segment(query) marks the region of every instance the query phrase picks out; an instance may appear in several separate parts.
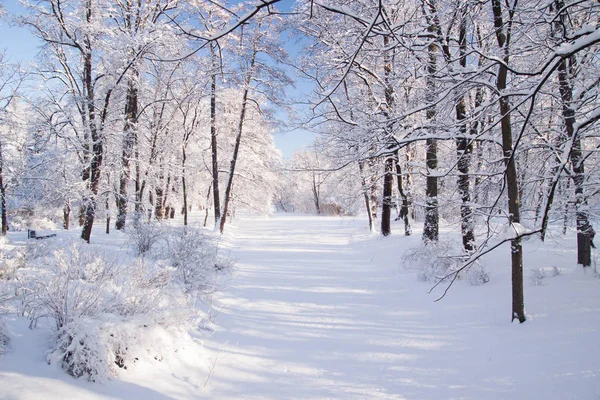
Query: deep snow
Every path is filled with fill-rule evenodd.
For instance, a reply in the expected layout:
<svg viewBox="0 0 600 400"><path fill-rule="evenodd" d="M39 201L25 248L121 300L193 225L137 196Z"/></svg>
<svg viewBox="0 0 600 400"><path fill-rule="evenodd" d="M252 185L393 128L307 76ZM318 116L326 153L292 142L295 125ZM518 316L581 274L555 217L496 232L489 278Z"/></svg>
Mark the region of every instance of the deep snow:
<svg viewBox="0 0 600 400"><path fill-rule="evenodd" d="M12 316L8 321L12 340L11 350L0 358L0 399L192 399L196 398L233 399L306 399L311 398L352 399L436 399L449 398L482 399L600 399L600 281L591 270L575 266L574 235L558 237L544 244L532 239L525 243L525 303L529 321L523 324L510 323L510 273L508 247L504 247L485 258L491 281L483 286L470 286L459 280L442 301L433 302L441 293L428 294L431 284L415 280L415 272L400 267L400 258L406 249L420 244L420 231L408 238L399 234L386 238L365 234L365 222L360 219L278 215L272 218L245 218L228 228L225 244L236 258L238 271L229 288L214 297L211 312L215 319L214 331L191 332L195 342L184 343L167 359L122 371L119 378L101 385L73 379L56 367L46 365L44 355L48 345L45 331L28 329L26 321ZM529 279L537 268L550 269L560 267L560 276L543 278L541 286L534 286ZM106 245L122 247L117 233Z"/></svg>

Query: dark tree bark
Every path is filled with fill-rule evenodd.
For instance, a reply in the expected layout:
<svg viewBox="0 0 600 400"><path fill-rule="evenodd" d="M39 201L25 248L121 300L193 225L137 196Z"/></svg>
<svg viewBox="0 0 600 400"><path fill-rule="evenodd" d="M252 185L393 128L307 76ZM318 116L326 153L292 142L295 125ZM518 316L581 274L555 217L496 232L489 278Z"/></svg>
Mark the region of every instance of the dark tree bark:
<svg viewBox="0 0 600 400"><path fill-rule="evenodd" d="M96 112L94 90L94 84L92 76L92 62L91 45L89 45L84 56L84 86L87 94L86 99L88 111L88 119L92 149L89 168L89 185L90 193L84 201L86 209L84 222L81 237L85 242L90 242L92 227L94 222L96 210L96 198L98 194L104 153L102 131L97 125L102 117L97 118ZM91 3L90 1L87 16L88 22L91 22ZM90 41L86 40L87 44Z"/></svg>
<svg viewBox="0 0 600 400"><path fill-rule="evenodd" d="M63 208L63 229L68 230L70 226L70 215L71 209L69 200L67 200Z"/></svg>
<svg viewBox="0 0 600 400"><path fill-rule="evenodd" d="M518 177L515 161L512 134L512 128L510 111L510 103L508 97L503 94L507 87L508 68L510 56L510 44L512 21L514 10L508 9L509 18L506 24L503 20L502 4L500 0L492 0L492 7L495 31L499 49L503 52L503 62L499 64L496 84L498 91L501 95L499 103L501 119L502 145L505 168L505 182L507 190L509 214L509 223L512 225L520 223L520 215ZM511 243L512 289L512 320L518 319L521 323L526 320L524 308L523 271L522 243L521 238L517 236Z"/></svg>
<svg viewBox="0 0 600 400"><path fill-rule="evenodd" d="M6 205L6 187L4 183L4 168L2 143L0 141L0 189L1 223L1 235L6 236L8 229L8 223Z"/></svg>
<svg viewBox="0 0 600 400"><path fill-rule="evenodd" d="M572 140L572 146L570 155L573 172L573 180L575 192L575 204L577 235L577 262L583 266L586 267L591 265L591 256L592 240L595 233L589 219L587 208L587 201L585 197L585 170L584 159L582 149L581 138L575 130L575 112L572 106L573 92L569 70L573 60L571 59L563 59L559 66L558 71L561 99L563 104L562 107L562 113L564 121L564 127L568 138Z"/></svg>
<svg viewBox="0 0 600 400"><path fill-rule="evenodd" d="M562 234L566 236L568 225L569 205L570 204L566 201L564 206L563 213L563 221ZM570 187L570 180L567 180L566 185L566 190L563 190L563 192L568 192Z"/></svg>
<svg viewBox="0 0 600 400"><path fill-rule="evenodd" d="M370 189L370 193L369 195L370 201L369 201L371 209L370 211L372 220L373 220L373 225L376 226L376 222L378 218L377 212L378 208L377 183L375 179L375 175L373 173Z"/></svg>
<svg viewBox="0 0 600 400"><path fill-rule="evenodd" d="M401 201L400 210L400 217L404 222L405 236L411 236L412 230L410 225L409 214L409 204L408 197L405 192L403 186L402 174L402 170L400 165L399 154L398 149L395 154L395 158L396 174L398 189Z"/></svg>
<svg viewBox="0 0 600 400"><path fill-rule="evenodd" d="M121 157L122 168L119 183L119 194L117 197L117 210L116 229L121 230L125 228L128 205L128 186L131 179L131 166L130 166L135 144L137 141L137 134L136 129L138 110L138 91L134 79L131 79L128 84L125 112L125 119L124 134L122 148L122 159Z"/></svg>
<svg viewBox="0 0 600 400"><path fill-rule="evenodd" d="M257 35L254 40L252 54L245 79L240 114L238 122L237 133L232 158L230 162L230 167L224 202L223 213L221 217L219 228L220 233L223 233L229 210L233 183L235 174L235 170L243 131L248 102L248 97L254 72L256 59L258 52L258 47L261 35L260 32L260 23L259 23ZM314 174L313 176L313 183L314 181Z"/></svg>
<svg viewBox="0 0 600 400"><path fill-rule="evenodd" d="M110 222L111 220L109 202L107 198L105 207L106 221L106 228L105 232L106 234L110 234Z"/></svg>
<svg viewBox="0 0 600 400"><path fill-rule="evenodd" d="M437 169L437 139L426 139L426 164L428 172L426 180L426 193L425 216L423 232L423 238L425 242L437 242L439 237L439 225L438 202L438 178L431 173Z"/></svg>
<svg viewBox="0 0 600 400"><path fill-rule="evenodd" d="M82 203L79 208L78 221L79 227L83 227L85 220L85 211L86 209L84 204Z"/></svg>
<svg viewBox="0 0 600 400"><path fill-rule="evenodd" d="M364 198L365 206L367 212L369 227L370 232L373 232L375 228L374 225L374 221L371 214L371 210L369 194L369 189L366 182L364 167L364 161L360 161L358 162L361 180L361 186L363 193Z"/></svg>
<svg viewBox="0 0 600 400"><path fill-rule="evenodd" d="M209 203L212 187L212 182L209 186L206 197L206 200L205 205L206 203L205 212L205 216L203 226L206 227L207 222L209 214Z"/></svg>
<svg viewBox="0 0 600 400"><path fill-rule="evenodd" d="M458 191L461 198L461 227L463 246L465 252L470 253L475 250L475 241L473 211L471 207L470 179L469 172L473 148L473 144L472 140L467 138L466 105L465 96L461 95L455 107L456 117L459 127L460 138L456 139L458 163L457 167L459 172L458 181ZM459 33L460 64L463 69L467 67L466 30L466 12L462 9Z"/></svg>
<svg viewBox="0 0 600 400"><path fill-rule="evenodd" d="M321 185L317 183L317 178L315 172L312 172L312 188L311 188L313 196L313 201L317 215L321 215L320 186Z"/></svg>
<svg viewBox="0 0 600 400"><path fill-rule="evenodd" d="M186 171L185 164L187 156L186 151L186 146L184 145L182 149L182 178L183 210L182 208L184 219L184 226L188 226L188 201L187 196L186 175Z"/></svg>
<svg viewBox="0 0 600 400"><path fill-rule="evenodd" d="M576 122L575 110L573 106L573 80L576 63L575 55L561 60L558 66L559 89L562 103L562 113L564 132L567 139L571 141L570 159L573 172L572 176L575 192L575 204L577 235L577 262L584 267L591 266L591 257L592 241L595 233L589 219L585 194L585 159L583 155L581 138L575 128ZM556 10L563 10L556 23L559 33L570 23L568 13L564 10L565 4L563 0L555 0Z"/></svg>
<svg viewBox="0 0 600 400"><path fill-rule="evenodd" d="M388 156L385 161L385 168L383 188L382 208L381 225L381 233L383 236L387 236L391 234L391 211L394 203L392 194L393 190L394 172L394 167L396 163L394 157Z"/></svg>
<svg viewBox="0 0 600 400"><path fill-rule="evenodd" d="M382 204L381 227L381 235L386 236L391 235L391 220L392 208L394 207L393 190L395 167L397 164L396 153L390 153L386 155L384 166L384 175ZM396 145L393 141L393 133L394 127L391 121L392 113L395 103L393 82L391 82L393 70L393 58L390 50L386 50L384 54L384 80L385 86L384 93L386 102L383 113L387 120L386 133L388 142L387 146L390 150ZM388 47L390 39L387 35L383 37L384 47Z"/></svg>
<svg viewBox="0 0 600 400"><path fill-rule="evenodd" d="M169 210L167 209L168 199L168 195L170 187L171 181L171 177L169 173L164 181L164 175L159 178L159 185L155 189L155 218L159 220L169 218Z"/></svg>
<svg viewBox="0 0 600 400"><path fill-rule="evenodd" d="M426 242L437 242L439 237L438 190L438 178L435 174L438 165L437 156L437 140L433 138L426 139L426 165L427 169L426 186L425 213L423 233L423 240ZM436 116L436 108L433 104L435 100L435 85L434 76L437 70L437 58L438 46L435 41L431 41L428 47L428 57L426 87L426 100L427 104L431 104L426 112L426 118L432 131ZM436 32L436 22L432 20L428 22L428 32L434 35ZM427 6L435 12L434 4L430 1Z"/></svg>
<svg viewBox="0 0 600 400"><path fill-rule="evenodd" d="M212 174L213 200L215 223L216 227L220 222L221 217L220 198L219 184L218 151L217 135L216 122L216 91L217 69L218 68L216 54L215 45L211 44L212 71L211 82L210 116L211 146L212 168Z"/></svg>

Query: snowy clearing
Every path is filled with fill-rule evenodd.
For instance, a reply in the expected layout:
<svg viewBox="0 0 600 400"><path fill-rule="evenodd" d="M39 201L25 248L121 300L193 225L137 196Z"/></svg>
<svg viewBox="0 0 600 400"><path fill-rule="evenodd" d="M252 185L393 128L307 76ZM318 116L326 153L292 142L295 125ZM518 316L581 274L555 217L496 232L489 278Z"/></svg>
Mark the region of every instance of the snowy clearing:
<svg viewBox="0 0 600 400"><path fill-rule="evenodd" d="M400 267L402 252L421 243L420 231L407 238L398 234L385 238L365 234L365 222L361 219L277 215L272 218L246 218L231 226L226 241L237 261L237 273L228 289L214 297L211 313L215 318L214 333L199 330L175 345L177 351L162 361L148 362L120 372L119 378L100 385L71 377L57 367L45 364L48 337L42 329L28 330L26 320L10 317L8 323L12 341L8 353L0 358L0 400L33 399L106 399L113 398L174 399L309 399L423 399L458 398L465 399L596 399L600 398L600 298L598 294L600 283L591 270L574 266L574 250L574 234L545 244L532 240L525 243L526 308L529 320L524 324L510 323L510 266L508 249L504 246L486 259L490 282L476 287L459 280L442 301L433 302L442 292L427 293L432 284L418 281L415 272ZM560 275L540 274L539 267L549 271L554 267L560 268ZM23 232L9 235L15 243Z"/></svg>

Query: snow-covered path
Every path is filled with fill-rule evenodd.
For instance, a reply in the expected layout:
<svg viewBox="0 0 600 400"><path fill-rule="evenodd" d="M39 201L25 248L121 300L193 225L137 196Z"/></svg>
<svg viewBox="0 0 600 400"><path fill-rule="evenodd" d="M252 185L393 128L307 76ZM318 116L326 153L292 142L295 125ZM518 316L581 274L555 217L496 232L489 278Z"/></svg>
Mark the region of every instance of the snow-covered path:
<svg viewBox="0 0 600 400"><path fill-rule="evenodd" d="M226 298L220 299L225 309L217 318L222 330L214 338L227 346L221 362L216 366L211 382L214 397L249 398L322 398L386 398L395 397L389 390L389 380L398 378L393 366L400 368L401 361L413 358L410 348L428 347L440 345L436 337L426 336L416 327L412 329L399 323L397 305L387 306L380 301L385 298L396 299L402 290L387 274L374 269L368 255L348 241L362 228L362 223L350 219L305 218L290 217L271 220L249 220L235 228L236 255L240 261L236 282ZM397 352L398 340L410 340L406 352Z"/></svg>

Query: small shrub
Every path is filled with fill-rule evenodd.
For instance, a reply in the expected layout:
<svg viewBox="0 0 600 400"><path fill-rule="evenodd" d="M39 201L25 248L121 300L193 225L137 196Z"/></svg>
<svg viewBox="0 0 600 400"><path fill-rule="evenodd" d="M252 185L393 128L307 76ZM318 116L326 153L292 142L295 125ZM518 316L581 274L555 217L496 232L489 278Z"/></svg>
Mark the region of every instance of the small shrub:
<svg viewBox="0 0 600 400"><path fill-rule="evenodd" d="M470 285L475 286L484 285L482 284L488 283L490 279L489 274L485 270L482 265L476 262L466 270L466 275L467 281Z"/></svg>
<svg viewBox="0 0 600 400"><path fill-rule="evenodd" d="M530 282L535 286L542 286L543 284L543 280L548 276L543 268L537 268L532 270L531 269L530 278Z"/></svg>
<svg viewBox="0 0 600 400"><path fill-rule="evenodd" d="M4 314L7 312L5 305L8 301L12 299L12 295L8 292L8 288L0 283L0 357L6 352L10 341L3 319Z"/></svg>
<svg viewBox="0 0 600 400"><path fill-rule="evenodd" d="M463 267L468 260L468 258L463 252L461 244L451 241L440 241L436 243L430 242L408 250L405 253L402 262L405 268L417 271L417 278L422 281L436 283L445 278L450 280L454 273ZM485 271L483 266L477 261L459 273L459 278L466 277L468 283L472 285L480 285L489 282L489 276Z"/></svg>
<svg viewBox="0 0 600 400"><path fill-rule="evenodd" d="M20 248L16 248L8 251L0 251L0 280L10 280L14 279L16 271L21 268L25 267L25 254Z"/></svg>
<svg viewBox="0 0 600 400"><path fill-rule="evenodd" d="M549 277L555 277L561 275L561 271L559 267L554 266L549 269L543 268L538 268L531 270L530 277L530 281L532 285L537 286L541 286L544 284L544 280Z"/></svg>
<svg viewBox="0 0 600 400"><path fill-rule="evenodd" d="M83 318L72 321L60 330L56 347L46 355L49 364L59 365L68 373L77 378L84 377L91 382L103 382L118 374L119 369L126 369L142 359L147 360L161 361L167 353L173 349L175 336L173 333L146 316L123 317L112 314L104 314L91 318Z"/></svg>
<svg viewBox="0 0 600 400"><path fill-rule="evenodd" d="M143 255L150 251L155 244L160 240L164 233L164 229L159 223L143 222L141 218L135 218L133 222L126 232L129 235L129 239L137 255Z"/></svg>
<svg viewBox="0 0 600 400"><path fill-rule="evenodd" d="M73 239L66 239L60 238L54 237L56 238L50 238L43 240L28 240L25 247L25 252L24 257L27 264L37 259L49 256L55 250L59 247L69 246L73 243Z"/></svg>
<svg viewBox="0 0 600 400"><path fill-rule="evenodd" d="M175 270L162 262L146 263L141 257L131 263L123 263L78 240L64 249L56 249L45 257L37 258L31 267L19 271L19 294L23 314L29 317L33 326L39 318L47 318L54 322L57 340L55 348L48 354L48 362L62 366L69 374L78 377L86 376L90 381L102 381L115 374L118 367L125 368L133 363L142 351L143 346L152 346L153 341L140 341L140 336L147 332L178 326L187 326L193 314L188 298L182 292L174 278ZM162 357L161 346L151 350L157 358ZM131 351L137 348L137 353Z"/></svg>
<svg viewBox="0 0 600 400"><path fill-rule="evenodd" d="M177 230L174 234L167 237L167 253L171 264L175 269L181 281L189 293L211 294L220 286L220 278L230 273L234 264L232 259L218 256L218 246L215 237L208 232L200 229L189 228Z"/></svg>
<svg viewBox="0 0 600 400"><path fill-rule="evenodd" d="M47 354L47 360L49 364L59 364L67 373L76 378L84 376L90 381L105 381L115 373L114 360L114 354L111 350L108 338L98 322L92 319L82 319L71 321L60 329L55 349Z"/></svg>
<svg viewBox="0 0 600 400"><path fill-rule="evenodd" d="M5 325L0 316L0 356L4 355L6 352L10 343L10 339L6 331Z"/></svg>
<svg viewBox="0 0 600 400"><path fill-rule="evenodd" d="M21 271L19 278L20 283L18 290L22 304L22 313L28 317L34 325L39 318L51 318L56 324L57 329L61 329L70 319L86 316L90 316L102 311L111 301L118 301L120 294L118 288L109 284L111 279L118 275L118 264L100 253L96 253L81 242L71 242L69 246L63 249L56 249L44 257L37 257L29 263L31 268Z"/></svg>
<svg viewBox="0 0 600 400"><path fill-rule="evenodd" d="M427 282L435 282L447 275L457 270L460 266L462 261L462 257L455 256L455 244L447 241L441 241L437 243L430 242L407 250L404 255L402 262L405 268L417 271L419 280Z"/></svg>

